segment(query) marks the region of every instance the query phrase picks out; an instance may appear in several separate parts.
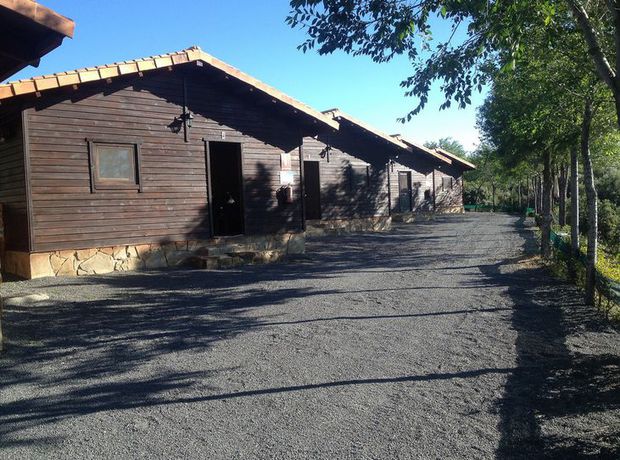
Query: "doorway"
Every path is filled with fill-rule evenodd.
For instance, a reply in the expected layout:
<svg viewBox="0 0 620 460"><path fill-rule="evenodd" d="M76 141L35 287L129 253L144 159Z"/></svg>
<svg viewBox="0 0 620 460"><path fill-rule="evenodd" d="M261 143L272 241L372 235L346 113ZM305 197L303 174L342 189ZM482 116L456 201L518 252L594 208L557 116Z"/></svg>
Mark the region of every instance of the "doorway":
<svg viewBox="0 0 620 460"><path fill-rule="evenodd" d="M209 188L210 192L210 210L212 214L212 228L214 236L226 236L244 234L244 212L241 144L237 143L217 142L209 142L207 151Z"/></svg>
<svg viewBox="0 0 620 460"><path fill-rule="evenodd" d="M399 195L399 202L400 212L412 212L412 188L411 171L403 172L399 171L398 175Z"/></svg>
<svg viewBox="0 0 620 460"><path fill-rule="evenodd" d="M319 161L304 161L304 203L306 219L311 220L316 220L321 219L320 186Z"/></svg>

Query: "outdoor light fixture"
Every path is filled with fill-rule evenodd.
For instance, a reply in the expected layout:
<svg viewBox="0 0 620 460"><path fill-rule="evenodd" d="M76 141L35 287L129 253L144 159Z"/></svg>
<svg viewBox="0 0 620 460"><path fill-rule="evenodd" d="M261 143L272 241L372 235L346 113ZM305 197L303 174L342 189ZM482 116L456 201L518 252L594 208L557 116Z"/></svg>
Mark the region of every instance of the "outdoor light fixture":
<svg viewBox="0 0 620 460"><path fill-rule="evenodd" d="M390 171L393 172L394 170L394 166L396 162L395 160L398 159L398 155L393 158L390 158L388 161L388 166L390 167Z"/></svg>
<svg viewBox="0 0 620 460"><path fill-rule="evenodd" d="M327 162L329 162L330 158L330 153L332 149L333 148L329 145L326 145L320 153L319 156L322 158L327 158Z"/></svg>
<svg viewBox="0 0 620 460"><path fill-rule="evenodd" d="M192 128L192 121L194 118L193 114L189 111L182 113L182 115L178 118L184 123L185 123L188 128Z"/></svg>

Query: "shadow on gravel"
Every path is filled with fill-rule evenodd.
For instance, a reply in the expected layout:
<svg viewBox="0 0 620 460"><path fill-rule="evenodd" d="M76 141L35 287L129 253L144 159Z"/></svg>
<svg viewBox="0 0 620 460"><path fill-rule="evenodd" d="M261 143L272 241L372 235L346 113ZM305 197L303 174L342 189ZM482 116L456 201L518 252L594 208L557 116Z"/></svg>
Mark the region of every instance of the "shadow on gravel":
<svg viewBox="0 0 620 460"><path fill-rule="evenodd" d="M207 272L172 270L67 279L34 280L23 284L25 289L55 290L59 298L33 307L10 307L5 310L4 326L7 349L0 360L0 446L56 443L62 440L49 438L26 438L20 432L69 418L97 412L183 402L183 395L191 394L194 388L205 389L214 371L203 371L166 364L182 354L203 353L216 343L262 327L307 322L287 321L264 314L249 314L255 310L316 295L334 294L347 295L344 291L319 289L314 281L338 276L342 273L362 269L386 269L385 253L399 254L404 240L415 249L389 262L393 270L407 270L437 262L427 250L428 245L438 252L446 250L441 241L418 239L425 228L432 229L433 222L398 228L391 233L347 235L322 239L313 253L292 263L242 267L237 270ZM308 279L307 287L264 289L262 282ZM397 315L356 317L339 316L311 319L306 321L378 320L401 317ZM428 376L397 376L384 382L427 380L460 377L456 375L432 375ZM256 394L295 391L312 388L317 385L257 390ZM380 382L360 380L319 384L326 387ZM214 387L212 399L226 399L245 395L227 394ZM463 310L414 314L410 317L461 314ZM12 399L3 398L2 393L10 389ZM460 258L457 254L448 264L457 264ZM385 291L380 289L367 289L367 293ZM18 294L20 284L16 283L13 289ZM77 292L72 300L70 292ZM451 219L469 219L465 216Z"/></svg>
<svg viewBox="0 0 620 460"><path fill-rule="evenodd" d="M616 426L579 427L565 432L590 433L586 436L564 437L543 431L541 422L620 409L618 382L620 365L617 355L592 355L570 352L565 341L568 334L600 331L609 327L594 311L582 305L578 291L551 279L539 269L505 270L507 262L472 265L467 251L445 258L458 225L433 230L443 238L424 240L424 233L431 230L438 220L399 227L390 233L341 236L322 239L311 255L289 264L245 267L229 271L166 271L61 280L38 280L26 285L77 293L75 299L58 300L41 306L7 309L4 324L9 343L0 363L0 446L59 443L60 439L24 437L22 432L61 420L104 411L302 391L316 388L475 377L495 373L509 375L503 400L500 406L502 441L496 455L501 458L547 456L568 458L590 455L619 456L620 429ZM178 356L203 353L219 342L263 327L324 321L369 321L401 317L405 315L334 316L295 320L260 313L262 308L316 295L348 293L337 290L318 289L316 281L340 276L344 272L367 270L411 271L418 270L479 269L481 278L458 288L501 287L507 290L515 305L511 324L518 333L516 368L483 369L458 373L410 375L371 379L347 380L258 389L234 394L208 385L216 370L197 371L194 366L177 364ZM263 282L299 280L302 287L266 289ZM470 313L463 309L424 313L411 313L411 317ZM449 216L452 223L467 222L475 216ZM504 310L491 306L470 311L472 313ZM11 388L12 402L2 397ZM514 231L513 225L504 225L507 231ZM408 250L402 251L403 242L407 242ZM386 263L386 254L395 256Z"/></svg>
<svg viewBox="0 0 620 460"><path fill-rule="evenodd" d="M554 279L542 268L514 268L509 265L518 261L505 261L501 263L480 267L486 281L492 281L506 288L516 307L512 316L512 325L518 334L516 342L517 368L508 378L503 399L499 408L501 416L500 427L502 438L496 455L498 459L515 458L620 458L620 429L617 412L620 407L620 357L616 354L592 354L570 351L566 339L571 335L611 332L614 328L593 308L583 304L583 295L577 288ZM526 247L536 246L532 232L525 230L521 221L519 225Z"/></svg>

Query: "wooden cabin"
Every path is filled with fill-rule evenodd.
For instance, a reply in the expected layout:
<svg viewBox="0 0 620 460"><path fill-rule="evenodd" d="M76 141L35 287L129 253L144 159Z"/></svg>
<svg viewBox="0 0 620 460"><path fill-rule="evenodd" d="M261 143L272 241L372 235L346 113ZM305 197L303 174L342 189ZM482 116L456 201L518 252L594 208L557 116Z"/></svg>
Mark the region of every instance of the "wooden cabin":
<svg viewBox="0 0 620 460"><path fill-rule="evenodd" d="M462 172L448 156L398 136L390 136L336 108L324 112L339 123L339 130L305 138L303 147L305 208L308 229L319 234L327 230L380 230L388 228L394 216L399 220L409 220L414 214L422 212L463 212L462 199L459 195Z"/></svg>
<svg viewBox="0 0 620 460"><path fill-rule="evenodd" d="M463 212L463 199L464 185L463 172L476 169L475 165L468 161L443 149L439 148L435 151L450 160L449 165L441 164L436 171L436 209L440 212Z"/></svg>
<svg viewBox="0 0 620 460"><path fill-rule="evenodd" d="M438 213L464 213L463 202L463 173L468 170L475 169L475 165L443 149L429 149L410 140L399 136L400 140L406 144L415 153L427 153L427 159L433 158L425 163L421 160L415 161L416 164L425 165L417 168L425 172L426 186L423 193L428 197L424 206L425 210L431 210ZM419 183L423 183L424 177L419 177ZM420 194L414 191L414 195Z"/></svg>
<svg viewBox="0 0 620 460"><path fill-rule="evenodd" d="M206 256L252 252L268 258L275 254L303 252L304 244L300 154L305 137L336 131L339 123L194 47L180 52L61 73L0 85L0 199L5 209L6 248L2 265L9 272L27 278L58 275L76 275L179 265L197 251Z"/></svg>
<svg viewBox="0 0 620 460"><path fill-rule="evenodd" d="M0 82L30 65L37 67L41 58L61 44L64 38L73 36L75 25L73 21L32 0L0 0ZM15 190L24 187L22 174L17 170L13 168L15 164L10 161L12 157L9 152L7 165L4 157L0 156L0 181L5 184L0 186L8 192L4 192L10 202L14 198L13 193L20 194ZM3 204L0 200L0 264L4 257L5 239L3 220ZM6 140L0 131L0 150ZM21 206L19 198L17 198L16 206ZM3 115L0 111L0 125L3 119Z"/></svg>
<svg viewBox="0 0 620 460"><path fill-rule="evenodd" d="M390 221L388 163L408 147L399 141L359 122L351 122L352 119L337 109L322 112L339 123L339 131L322 133L304 139L303 155L304 159L304 183L306 224L309 231L320 234L324 229L355 230L381 230L389 227Z"/></svg>
<svg viewBox="0 0 620 460"><path fill-rule="evenodd" d="M27 278L61 275L78 275L182 265L191 262L209 268L245 261L271 261L283 255L303 252L306 225L354 230L381 230L389 227L392 217L432 211L462 210L461 186L463 162L447 152L439 152L381 132L340 111L319 112L194 47L179 52L50 75L0 85L0 202L4 209L5 249L1 258L5 271Z"/></svg>

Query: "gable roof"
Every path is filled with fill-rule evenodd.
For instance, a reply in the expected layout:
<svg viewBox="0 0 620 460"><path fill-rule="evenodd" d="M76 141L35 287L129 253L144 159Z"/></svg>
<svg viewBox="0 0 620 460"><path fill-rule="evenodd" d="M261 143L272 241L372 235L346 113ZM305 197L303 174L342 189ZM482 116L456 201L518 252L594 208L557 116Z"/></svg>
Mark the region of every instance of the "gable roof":
<svg viewBox="0 0 620 460"><path fill-rule="evenodd" d="M433 157L443 162L448 164L452 164L451 159L443 155L432 149L426 147L400 135L392 135L396 138L407 145L410 149L419 151L425 154Z"/></svg>
<svg viewBox="0 0 620 460"><path fill-rule="evenodd" d="M37 66L41 57L60 45L65 37L72 37L75 25L73 21L43 6L32 0L0 0L0 81L10 76L29 65Z"/></svg>
<svg viewBox="0 0 620 460"><path fill-rule="evenodd" d="M207 66L223 72L227 78L232 78L248 85L260 91L273 99L289 106L295 111L300 112L333 129L338 129L339 125L335 120L270 86L203 51L198 47L194 46L180 51L138 59L56 73L7 83L0 86L0 102L19 96L27 94L38 94L52 89L110 79L131 74L139 74L157 69L166 68L194 62L199 66Z"/></svg>
<svg viewBox="0 0 620 460"><path fill-rule="evenodd" d="M449 158L455 162L459 163L467 169L471 170L476 169L476 166L472 163L441 148L436 148L435 150L441 154L444 155Z"/></svg>
<svg viewBox="0 0 620 460"><path fill-rule="evenodd" d="M323 114L328 115L337 121L341 120L345 120L348 122L357 126L363 130L376 137L382 139L395 146L403 149L408 150L408 146L399 139L389 135L357 119L350 115L345 113L339 109L333 108L322 112Z"/></svg>

